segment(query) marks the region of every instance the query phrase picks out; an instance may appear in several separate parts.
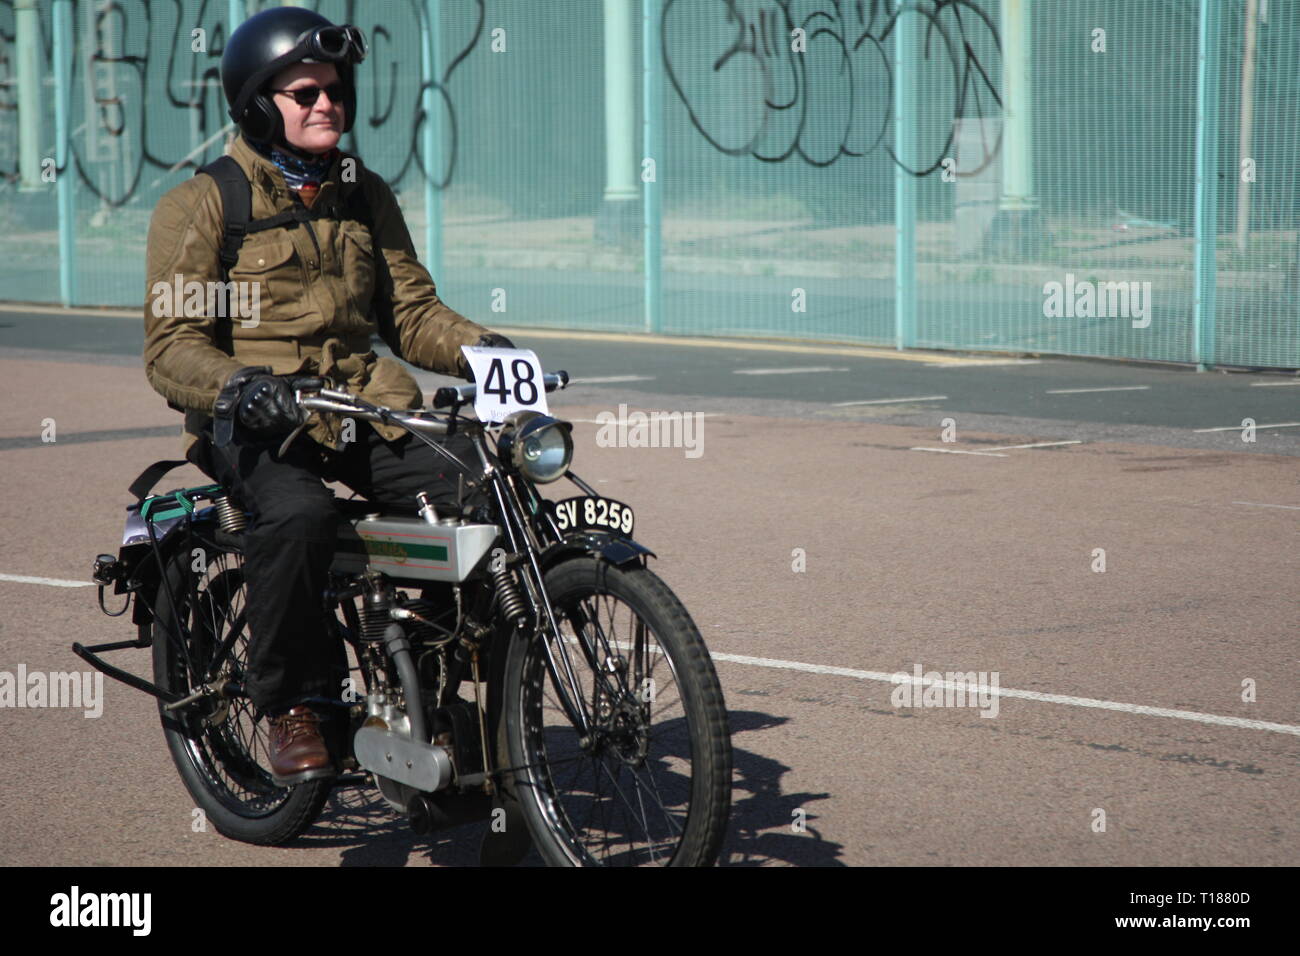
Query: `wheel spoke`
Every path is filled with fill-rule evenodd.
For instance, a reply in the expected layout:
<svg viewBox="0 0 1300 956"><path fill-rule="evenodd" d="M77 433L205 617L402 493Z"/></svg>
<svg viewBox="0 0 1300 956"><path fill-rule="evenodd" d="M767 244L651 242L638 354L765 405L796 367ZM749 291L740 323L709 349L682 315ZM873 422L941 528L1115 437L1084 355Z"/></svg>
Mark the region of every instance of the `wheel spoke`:
<svg viewBox="0 0 1300 956"><path fill-rule="evenodd" d="M625 807L635 813L635 809L622 791L618 786L614 775L610 773L608 767L601 761L601 767L613 783L614 789L622 800ZM642 820L643 830L646 835L647 844L652 847L654 842L653 838L649 832L648 824L644 819L644 815L642 815Z"/></svg>
<svg viewBox="0 0 1300 956"><path fill-rule="evenodd" d="M672 594L645 569L602 569L596 561L579 570L575 562L549 570L547 586L561 627L560 642L580 644L580 653L569 660L590 670L580 681L588 690L592 727L577 758L571 755L577 733L563 712L566 685L556 687L541 646L521 644L511 654L509 678L524 719L506 722L521 788L520 793L547 860L649 865L711 862L721 839L728 803L712 801L707 818L691 814L696 773L709 772L711 781L730 778L730 752L706 739L718 719L716 710L704 725L693 725L700 695L717 676L687 655L699 632L669 603ZM696 751L703 744L706 763L695 767ZM577 760L579 767L562 771L560 760ZM674 660L690 665L680 675ZM689 831L692 851L683 854Z"/></svg>
<svg viewBox="0 0 1300 956"><path fill-rule="evenodd" d="M192 690L217 678L222 667L228 668L228 677L242 684L246 678L248 640L243 560L236 554L218 553L212 557L205 571L192 575L192 587L184 604L183 618L193 622L186 637L185 658L171 657L172 683ZM271 783L265 725L253 717L250 702L245 698L228 701L224 719L214 724L198 724L184 746L214 799L241 817L252 818L271 814L287 800L292 789Z"/></svg>

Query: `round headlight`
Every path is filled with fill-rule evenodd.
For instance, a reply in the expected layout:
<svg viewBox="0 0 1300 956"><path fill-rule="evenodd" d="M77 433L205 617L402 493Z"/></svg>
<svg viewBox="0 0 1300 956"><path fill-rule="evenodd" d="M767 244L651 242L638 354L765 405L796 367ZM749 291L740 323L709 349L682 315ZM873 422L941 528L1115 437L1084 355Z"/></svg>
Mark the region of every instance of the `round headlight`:
<svg viewBox="0 0 1300 956"><path fill-rule="evenodd" d="M505 428L499 443L499 451L503 459L509 461L512 467L534 483L548 483L562 477L571 463L573 448L570 423L551 418L531 410L506 417Z"/></svg>

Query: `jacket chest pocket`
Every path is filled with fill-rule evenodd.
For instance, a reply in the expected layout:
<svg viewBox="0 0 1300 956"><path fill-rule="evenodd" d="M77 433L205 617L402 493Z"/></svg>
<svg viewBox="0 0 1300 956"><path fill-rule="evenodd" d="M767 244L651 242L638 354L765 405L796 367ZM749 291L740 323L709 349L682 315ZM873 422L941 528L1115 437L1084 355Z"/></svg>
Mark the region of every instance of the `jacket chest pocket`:
<svg viewBox="0 0 1300 956"><path fill-rule="evenodd" d="M242 300L249 300L259 304L263 318L287 318L299 316L304 310L301 271L293 243L287 237L259 240L254 236L247 239L241 248L239 258L230 272L230 281L238 283L236 289Z"/></svg>
<svg viewBox="0 0 1300 956"><path fill-rule="evenodd" d="M369 315L371 302L375 289L376 270L374 241L368 230L354 223L345 223L340 230L341 256L343 278L354 307L364 316Z"/></svg>

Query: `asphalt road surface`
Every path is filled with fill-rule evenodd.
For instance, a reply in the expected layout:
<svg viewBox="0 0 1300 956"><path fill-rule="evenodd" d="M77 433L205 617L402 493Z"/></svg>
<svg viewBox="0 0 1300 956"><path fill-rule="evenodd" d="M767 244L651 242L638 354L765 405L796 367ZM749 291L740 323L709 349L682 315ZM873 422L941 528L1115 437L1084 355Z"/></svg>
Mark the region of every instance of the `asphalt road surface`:
<svg viewBox="0 0 1300 956"><path fill-rule="evenodd" d="M578 381L550 404L575 423L576 472L637 510L637 537L659 554L652 565L686 603L714 655L728 706L735 758L732 816L724 865L1295 865L1300 863L1300 655L1295 636L1300 619L1300 379L1286 374L1230 374L1112 363L727 342L706 344L505 330ZM94 554L117 548L129 482L149 462L179 453L179 419L148 386L139 363L139 319L17 310L0 311L0 607L0 673L86 671L70 643L131 639L130 623L101 615L87 577ZM0 709L0 864L473 865L483 825L417 837L370 789L339 788L318 824L290 848L257 849L193 827L193 806L168 756L151 699L106 679L99 717L69 707ZM701 414L695 449L602 447L595 418L620 407ZM999 693L976 707L900 705L891 674L921 671L996 673ZM123 652L121 662L147 675L148 651ZM168 488L201 480L187 469L165 478Z"/></svg>

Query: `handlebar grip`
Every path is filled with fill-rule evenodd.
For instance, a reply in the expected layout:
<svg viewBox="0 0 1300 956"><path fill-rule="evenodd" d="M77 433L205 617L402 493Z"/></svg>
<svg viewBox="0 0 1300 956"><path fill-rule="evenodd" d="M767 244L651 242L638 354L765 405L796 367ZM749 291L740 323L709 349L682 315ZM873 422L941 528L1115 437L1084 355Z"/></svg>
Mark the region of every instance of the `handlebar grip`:
<svg viewBox="0 0 1300 956"><path fill-rule="evenodd" d="M432 407L436 409L450 406L458 400L458 389L454 387L445 386L437 389L432 402Z"/></svg>

